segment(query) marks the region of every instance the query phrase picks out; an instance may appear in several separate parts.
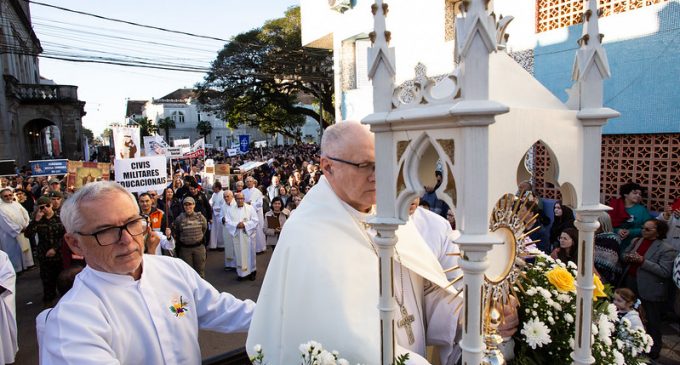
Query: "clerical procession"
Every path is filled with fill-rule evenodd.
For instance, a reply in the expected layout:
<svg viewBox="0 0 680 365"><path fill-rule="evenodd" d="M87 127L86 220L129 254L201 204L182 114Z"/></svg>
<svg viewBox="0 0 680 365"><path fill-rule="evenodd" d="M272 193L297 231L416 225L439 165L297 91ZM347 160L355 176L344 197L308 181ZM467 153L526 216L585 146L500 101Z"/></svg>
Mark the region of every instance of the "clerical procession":
<svg viewBox="0 0 680 365"><path fill-rule="evenodd" d="M4 83L0 113L0 364L408 365L680 364L680 130L678 81L680 5L676 0L447 0L435 2L311 0L241 4L139 2L137 14L159 13L146 20L109 4L1 0ZM202 18L191 27L174 20L181 5L188 21L199 8ZM158 98L148 96L180 81L194 83ZM107 116L109 104L121 103L124 93L125 117ZM42 75L46 72L72 81L63 86ZM126 78L154 80L130 87Z"/></svg>

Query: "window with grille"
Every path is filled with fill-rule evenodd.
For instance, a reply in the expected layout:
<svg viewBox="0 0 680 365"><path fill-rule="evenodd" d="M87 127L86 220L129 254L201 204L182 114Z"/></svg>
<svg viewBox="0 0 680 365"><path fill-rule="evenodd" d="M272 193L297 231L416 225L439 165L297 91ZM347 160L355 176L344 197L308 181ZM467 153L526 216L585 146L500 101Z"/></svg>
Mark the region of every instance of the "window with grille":
<svg viewBox="0 0 680 365"><path fill-rule="evenodd" d="M580 23L582 15L584 11L584 0L536 0L536 32L538 33L569 26ZM602 17L625 12L660 3L668 2L670 0L600 0L598 7Z"/></svg>

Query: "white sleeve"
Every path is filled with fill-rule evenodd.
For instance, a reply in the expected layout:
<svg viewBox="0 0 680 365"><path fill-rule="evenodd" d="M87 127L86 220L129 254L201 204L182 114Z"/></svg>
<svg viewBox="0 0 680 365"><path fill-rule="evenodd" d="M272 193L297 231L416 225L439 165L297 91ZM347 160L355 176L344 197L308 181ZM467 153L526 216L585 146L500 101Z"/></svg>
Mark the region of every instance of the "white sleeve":
<svg viewBox="0 0 680 365"><path fill-rule="evenodd" d="M175 248L175 243L171 236L169 237L168 237L163 234L159 232L155 232L159 235L160 239L160 243L159 245L162 249L169 250L174 250Z"/></svg>
<svg viewBox="0 0 680 365"><path fill-rule="evenodd" d="M253 209L250 213L250 219L249 219L245 222L244 223L245 227L245 231L249 234L252 234L254 230L256 230L258 226L259 220L257 212L255 208L253 208ZM259 199L260 203L263 200Z"/></svg>
<svg viewBox="0 0 680 365"><path fill-rule="evenodd" d="M233 214L225 214L225 226L228 233L233 237L238 233L238 229L236 227L239 222L235 220L234 219L236 212L232 211Z"/></svg>
<svg viewBox="0 0 680 365"><path fill-rule="evenodd" d="M460 357L461 353L459 346L457 344L462 331L458 331L460 313L461 313L463 299L461 294L451 302L452 294L425 280L425 293L424 306L426 322L428 325L426 331L426 340L428 345L436 346L440 356L441 364L448 365L455 365Z"/></svg>

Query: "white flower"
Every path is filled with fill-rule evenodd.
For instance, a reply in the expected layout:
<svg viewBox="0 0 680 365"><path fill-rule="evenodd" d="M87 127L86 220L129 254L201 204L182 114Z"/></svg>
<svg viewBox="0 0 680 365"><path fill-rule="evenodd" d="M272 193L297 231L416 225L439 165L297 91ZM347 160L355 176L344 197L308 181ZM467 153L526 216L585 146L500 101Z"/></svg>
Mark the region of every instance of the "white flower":
<svg viewBox="0 0 680 365"><path fill-rule="evenodd" d="M322 350L318 356L319 364L322 365L334 365L336 364L335 360L335 356L331 353L327 351L323 351Z"/></svg>
<svg viewBox="0 0 680 365"><path fill-rule="evenodd" d="M529 296L533 296L537 293L537 289L534 287L530 287L532 288L529 288L526 292L527 295Z"/></svg>
<svg viewBox="0 0 680 365"><path fill-rule="evenodd" d="M525 323L521 332L527 339L527 342L532 349L535 349L544 345L551 343L551 339L549 334L550 330L544 323L537 319L533 318Z"/></svg>
<svg viewBox="0 0 680 365"><path fill-rule="evenodd" d="M300 344L299 347L299 351L304 354L311 352L311 350L309 346L309 343L305 343L307 344Z"/></svg>
<svg viewBox="0 0 680 365"><path fill-rule="evenodd" d="M573 323L574 319L572 315L570 313L566 313L564 316L564 318L567 322L568 323Z"/></svg>
<svg viewBox="0 0 680 365"><path fill-rule="evenodd" d="M260 344L256 344L253 348L256 353L258 353L262 351L262 346Z"/></svg>
<svg viewBox="0 0 680 365"><path fill-rule="evenodd" d="M617 321L618 319L618 311L615 305L611 303L607 306L607 312L609 320L613 321Z"/></svg>
<svg viewBox="0 0 680 365"><path fill-rule="evenodd" d="M593 335L597 335L599 331L598 332L598 328L597 325L593 323L592 326L592 327L591 331Z"/></svg>
<svg viewBox="0 0 680 365"><path fill-rule="evenodd" d="M532 311L532 316L535 317L537 316L537 312L536 311Z"/></svg>
<svg viewBox="0 0 680 365"><path fill-rule="evenodd" d="M624 342L619 339L616 339L615 341L617 349L621 350L622 348L623 350Z"/></svg>
<svg viewBox="0 0 680 365"><path fill-rule="evenodd" d="M350 364L346 359L342 358L341 358L337 360L337 365L350 365Z"/></svg>
<svg viewBox="0 0 680 365"><path fill-rule="evenodd" d="M625 328L629 329L631 328L631 324L630 320L624 317L622 320L622 322Z"/></svg>
<svg viewBox="0 0 680 365"><path fill-rule="evenodd" d="M575 345L574 338L569 338L569 347L572 349L574 349L574 343Z"/></svg>
<svg viewBox="0 0 680 365"><path fill-rule="evenodd" d="M604 314L601 314L598 320L599 337L601 341L607 345L607 346L611 346L612 342L610 337L615 328L613 323L609 321L608 317Z"/></svg>
<svg viewBox="0 0 680 365"><path fill-rule="evenodd" d="M625 361L623 354L616 350L613 350L615 365L624 365Z"/></svg>
<svg viewBox="0 0 680 365"><path fill-rule="evenodd" d="M560 301L567 303L570 302L571 298L568 294L563 294L561 293L557 295L557 299Z"/></svg>
<svg viewBox="0 0 680 365"><path fill-rule="evenodd" d="M567 263L567 267L573 270L577 269L577 265L573 262L572 261L568 261Z"/></svg>
<svg viewBox="0 0 680 365"><path fill-rule="evenodd" d="M534 303L533 306L533 308L538 308L538 303Z"/></svg>

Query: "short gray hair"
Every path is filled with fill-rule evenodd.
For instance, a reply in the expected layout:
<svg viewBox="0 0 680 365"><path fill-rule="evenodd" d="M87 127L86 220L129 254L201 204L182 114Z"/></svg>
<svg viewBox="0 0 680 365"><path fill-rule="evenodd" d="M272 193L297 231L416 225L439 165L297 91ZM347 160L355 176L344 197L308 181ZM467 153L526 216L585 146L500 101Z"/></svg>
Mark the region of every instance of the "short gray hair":
<svg viewBox="0 0 680 365"><path fill-rule="evenodd" d="M599 212L598 215L598 221L600 224L600 230L603 232L608 233L613 232L613 226L610 215L606 212Z"/></svg>
<svg viewBox="0 0 680 365"><path fill-rule="evenodd" d="M344 121L330 126L324 131L321 142L321 156L336 155L345 147L346 142L354 136L356 132L362 130L369 134L370 132L367 127L355 121Z"/></svg>
<svg viewBox="0 0 680 365"><path fill-rule="evenodd" d="M99 199L105 194L113 192L119 192L125 194L136 206L137 202L133 195L119 184L112 181L101 181L86 184L73 195L65 200L61 209L60 217L63 225L68 233L73 233L79 230L82 223L82 216L80 209L82 203L88 201Z"/></svg>

